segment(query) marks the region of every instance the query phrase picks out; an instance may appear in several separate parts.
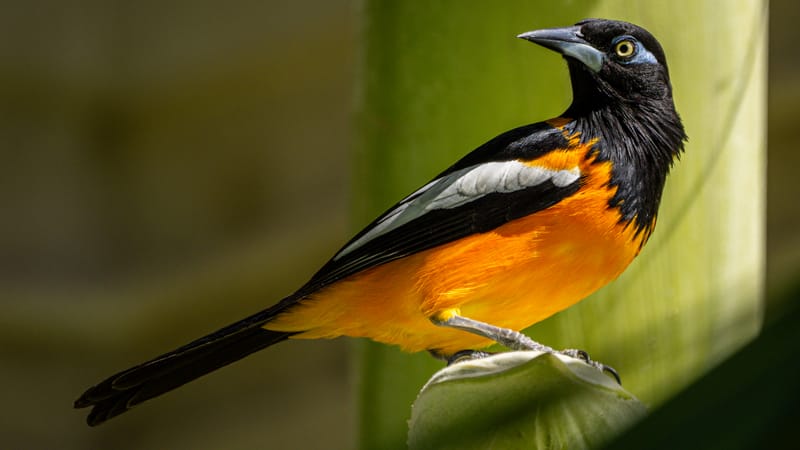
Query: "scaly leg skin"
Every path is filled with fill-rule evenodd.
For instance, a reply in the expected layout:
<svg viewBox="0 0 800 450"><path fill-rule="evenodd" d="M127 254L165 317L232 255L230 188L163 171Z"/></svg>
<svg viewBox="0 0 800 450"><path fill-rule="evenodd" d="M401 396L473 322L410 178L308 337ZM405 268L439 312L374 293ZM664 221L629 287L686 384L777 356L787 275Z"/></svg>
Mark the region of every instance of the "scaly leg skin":
<svg viewBox="0 0 800 450"><path fill-rule="evenodd" d="M574 358L579 359L603 372L609 372L621 386L621 380L617 371L610 366L591 360L587 352L575 349L566 349L558 352L552 348L539 343L527 336L514 330L499 327L464 317L450 311L447 316L433 317L430 319L435 325L449 327L469 332L485 337L513 350L531 350L550 353L559 353ZM473 359L488 356L485 352L463 353L469 350L458 352L448 359L448 365L465 358Z"/></svg>

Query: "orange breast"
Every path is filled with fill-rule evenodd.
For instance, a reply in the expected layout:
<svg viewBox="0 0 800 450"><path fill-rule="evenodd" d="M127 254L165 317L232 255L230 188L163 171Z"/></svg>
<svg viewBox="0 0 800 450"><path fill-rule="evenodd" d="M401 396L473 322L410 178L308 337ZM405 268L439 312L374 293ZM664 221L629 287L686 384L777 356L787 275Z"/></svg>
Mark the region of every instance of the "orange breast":
<svg viewBox="0 0 800 450"><path fill-rule="evenodd" d="M370 338L377 341L397 345L408 351L434 349L446 354L469 348L479 348L492 344L487 339L466 332L433 325L428 318L456 307L463 316L495 325L520 330L574 304L617 277L635 257L641 246L642 234L636 234L633 226L620 223L619 211L607 207L616 189L610 186L610 162L595 162L589 155L591 144L580 144L574 138L569 149L551 153L528 163L555 169L579 167L583 176L582 187L572 196L545 210L510 222L490 232L474 235L361 272L315 293L265 327L273 330L305 331L294 338L329 338L344 335Z"/></svg>

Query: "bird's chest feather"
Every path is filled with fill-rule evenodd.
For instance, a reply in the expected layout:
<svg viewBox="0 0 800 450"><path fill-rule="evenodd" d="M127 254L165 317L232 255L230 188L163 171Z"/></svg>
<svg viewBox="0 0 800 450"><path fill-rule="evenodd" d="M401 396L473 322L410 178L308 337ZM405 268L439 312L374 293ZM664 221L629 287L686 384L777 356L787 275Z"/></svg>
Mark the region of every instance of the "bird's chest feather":
<svg viewBox="0 0 800 450"><path fill-rule="evenodd" d="M637 233L633 224L622 222L619 209L608 205L618 188L610 183L613 164L609 161L598 162L590 155L591 143L532 162L556 169L573 165L581 170L581 187L575 194L540 212L510 222L490 232L474 235L460 241L426 252L425 260L418 273L417 287L422 295L422 312L427 315L446 308L460 308L463 315L498 325L514 328L526 327L574 304L617 277L634 258L643 244L644 234Z"/></svg>

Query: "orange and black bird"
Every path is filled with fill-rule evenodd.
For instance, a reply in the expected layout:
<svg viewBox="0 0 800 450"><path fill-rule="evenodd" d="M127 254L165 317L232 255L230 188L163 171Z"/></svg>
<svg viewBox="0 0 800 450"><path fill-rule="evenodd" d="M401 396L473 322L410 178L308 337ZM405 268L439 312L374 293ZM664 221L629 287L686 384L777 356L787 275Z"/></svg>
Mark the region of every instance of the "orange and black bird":
<svg viewBox="0 0 800 450"><path fill-rule="evenodd" d="M518 36L562 54L568 65L573 92L573 102L560 117L510 130L486 142L379 216L349 242L296 292L264 310L156 358L116 374L86 391L75 403L76 408L93 407L86 422L95 426L133 407L264 348L289 339L316 339L343 336L364 337L414 352L426 350L443 358L498 342L510 348L555 351L517 332L580 301L620 275L642 248L653 231L666 176L687 138L674 105L664 50L654 37L640 26L620 21L588 19L569 27L531 31ZM581 356L597 367L604 368L573 349L566 354Z"/></svg>

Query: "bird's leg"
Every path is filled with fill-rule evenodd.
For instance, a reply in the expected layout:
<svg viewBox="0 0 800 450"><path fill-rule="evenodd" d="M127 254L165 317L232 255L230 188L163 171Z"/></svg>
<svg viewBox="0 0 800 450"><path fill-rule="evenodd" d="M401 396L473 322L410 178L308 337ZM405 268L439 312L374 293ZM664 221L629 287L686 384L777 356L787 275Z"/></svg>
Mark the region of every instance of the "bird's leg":
<svg viewBox="0 0 800 450"><path fill-rule="evenodd" d="M449 310L448 315L435 316L430 319L435 325L455 328L485 337L513 350L531 350L550 353L557 353L581 360L601 371L610 373L621 385L620 378L616 370L609 366L590 359L588 353L582 350L568 349L557 351L550 347L539 343L519 332L511 329L499 327L486 323L464 317ZM448 359L449 364L462 351L458 352Z"/></svg>
<svg viewBox="0 0 800 450"><path fill-rule="evenodd" d="M471 319L455 314L451 314L447 318L441 319L435 317L430 320L436 325L455 328L485 337L513 350L532 350L551 353L556 352L552 348L541 344L521 333L511 329L498 327L490 324Z"/></svg>

